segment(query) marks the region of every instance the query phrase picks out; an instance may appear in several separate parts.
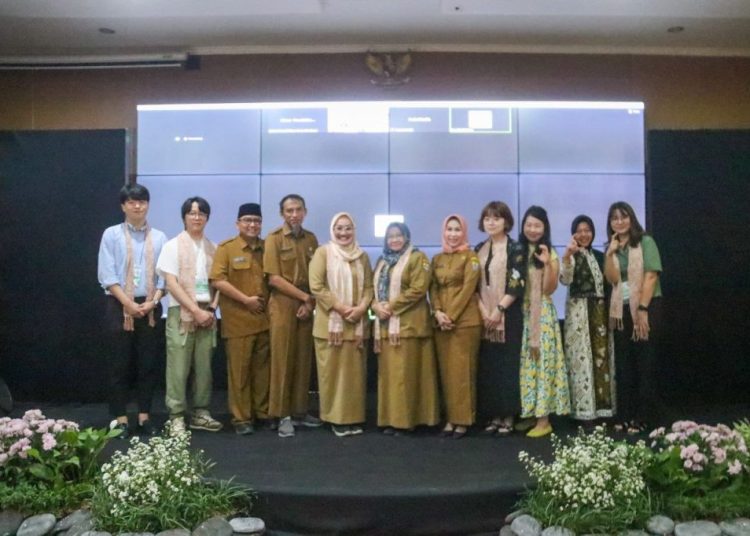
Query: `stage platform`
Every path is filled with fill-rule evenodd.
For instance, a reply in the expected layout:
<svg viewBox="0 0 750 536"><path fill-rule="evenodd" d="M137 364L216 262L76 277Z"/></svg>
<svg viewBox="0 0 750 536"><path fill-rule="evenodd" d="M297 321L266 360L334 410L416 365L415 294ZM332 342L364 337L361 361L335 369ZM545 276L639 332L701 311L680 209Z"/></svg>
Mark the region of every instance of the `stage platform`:
<svg viewBox="0 0 750 536"><path fill-rule="evenodd" d="M327 428L299 429L294 438L279 438L274 431L261 430L250 436L237 436L229 425L220 433L195 432L191 443L202 450L216 463L212 476L234 479L253 488L258 493L253 513L265 520L270 535L311 534L424 534L496 534L529 481L517 457L520 450L548 458L551 450L549 439L529 439L519 434L504 438L481 436L476 432L459 440L437 437L437 430L420 430L412 436L396 437L383 435L371 421L362 436L338 438ZM13 415L18 417L27 409L38 406L49 417L75 420L85 426L105 426L109 420L105 404L65 405L23 403L16 406ZM695 408L678 418L691 418L706 422L731 422L749 414L749 406L727 408ZM573 433L574 427L570 420L554 420L557 433ZM216 398L214 414L226 423L230 419ZM164 422L167 413L157 407L154 415L157 422ZM121 441L112 441L108 453L127 445Z"/></svg>

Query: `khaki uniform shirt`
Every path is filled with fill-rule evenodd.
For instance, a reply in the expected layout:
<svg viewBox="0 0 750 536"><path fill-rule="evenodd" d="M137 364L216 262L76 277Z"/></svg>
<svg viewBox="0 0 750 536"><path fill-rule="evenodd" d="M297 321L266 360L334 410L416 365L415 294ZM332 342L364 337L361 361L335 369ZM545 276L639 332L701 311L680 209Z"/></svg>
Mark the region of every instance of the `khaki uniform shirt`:
<svg viewBox="0 0 750 536"><path fill-rule="evenodd" d="M388 299L393 314L399 315L400 337L404 338L417 337L432 337L433 331L427 299L427 293L431 280L431 267L426 255L420 251L412 252L402 273L400 294L396 297ZM388 321L381 321L381 338L388 338ZM374 301L378 301L376 296ZM378 283L373 281L374 285Z"/></svg>
<svg viewBox="0 0 750 536"><path fill-rule="evenodd" d="M308 269L309 263L319 244L314 234L309 231L302 229L297 237L293 235L290 227L285 223L281 227L274 229L266 238L263 259L263 269L267 274L281 276L296 287L309 293Z"/></svg>
<svg viewBox="0 0 750 536"><path fill-rule="evenodd" d="M268 292L263 269L263 261L264 241L259 239L252 245L248 244L240 235L220 243L216 251L209 279L227 281L241 292L249 296L262 296L267 302ZM221 330L223 338L241 337L255 334L269 329L267 313L252 313L242 304L227 296L220 294L221 320Z"/></svg>
<svg viewBox="0 0 750 536"><path fill-rule="evenodd" d="M311 290L316 299L316 307L313 331L314 338L328 339L328 329L329 313L333 306L340 301L336 295L332 293L328 286L327 273L327 251L325 247L320 247L316 252L310 265L310 274ZM354 305L358 305L364 299L369 306L373 296L373 276L368 255L364 253L358 259L349 263L352 272L353 284L353 297ZM355 324L348 322L344 319L342 339L348 341L355 340ZM364 314L364 327L363 338L369 338L369 322L367 310ZM363 288L359 288L357 284L358 272L363 271Z"/></svg>
<svg viewBox="0 0 750 536"><path fill-rule="evenodd" d="M433 310L441 310L453 320L456 328L468 327L482 325L481 315L478 306L478 299L476 294L477 286L480 276L480 263L478 258L472 250L453 253L441 253L432 258L432 280L429 294Z"/></svg>

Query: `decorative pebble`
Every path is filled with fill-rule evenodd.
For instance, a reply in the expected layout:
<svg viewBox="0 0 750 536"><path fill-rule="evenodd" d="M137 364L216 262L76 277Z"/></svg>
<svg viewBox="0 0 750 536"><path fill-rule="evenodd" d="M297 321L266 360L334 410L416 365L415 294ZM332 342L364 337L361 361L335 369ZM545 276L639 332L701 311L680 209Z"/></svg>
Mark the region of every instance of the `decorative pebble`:
<svg viewBox="0 0 750 536"><path fill-rule="evenodd" d="M232 526L222 517L213 517L200 524L192 533L193 536L232 536L233 532Z"/></svg>
<svg viewBox="0 0 750 536"><path fill-rule="evenodd" d="M170 529L157 533L156 536L190 536L190 532L186 529Z"/></svg>
<svg viewBox="0 0 750 536"><path fill-rule="evenodd" d="M540 522L530 515L525 514L515 518L511 524L511 529L519 536L540 536L542 531L542 526Z"/></svg>
<svg viewBox="0 0 750 536"><path fill-rule="evenodd" d="M750 519L746 518L737 518L737 519L721 522L720 527L723 533L728 536L750 536Z"/></svg>
<svg viewBox="0 0 750 536"><path fill-rule="evenodd" d="M96 531L87 531L81 534L81 536L112 536L112 534L108 532Z"/></svg>
<svg viewBox="0 0 750 536"><path fill-rule="evenodd" d="M13 510L5 510L0 512L0 536L9 536L15 534L25 518L20 512Z"/></svg>
<svg viewBox="0 0 750 536"><path fill-rule="evenodd" d="M53 530L55 533L69 530L72 527L80 522L92 519L90 510L80 509L71 513L67 516L57 522Z"/></svg>
<svg viewBox="0 0 750 536"><path fill-rule="evenodd" d="M90 517L82 519L71 526L64 534L66 536L81 536L85 532L92 531L94 527L93 519Z"/></svg>
<svg viewBox="0 0 750 536"><path fill-rule="evenodd" d="M511 529L510 525L505 525L500 529L499 536L517 536L515 532Z"/></svg>
<svg viewBox="0 0 750 536"><path fill-rule="evenodd" d="M517 510L512 512L505 517L505 523L507 524L511 524L514 520L522 515L523 515L527 513L523 510Z"/></svg>
<svg viewBox="0 0 750 536"><path fill-rule="evenodd" d="M239 518L234 518L229 521L234 533L249 534L262 534L265 530L265 524L262 519L255 517L237 517Z"/></svg>
<svg viewBox="0 0 750 536"><path fill-rule="evenodd" d="M546 528L542 532L542 536L575 536L574 532L566 528L557 526L551 526Z"/></svg>
<svg viewBox="0 0 750 536"><path fill-rule="evenodd" d="M674 532L675 524L673 520L663 515L655 515L648 520L646 526L647 530L650 534L662 536L666 536Z"/></svg>
<svg viewBox="0 0 750 536"><path fill-rule="evenodd" d="M721 536L721 528L715 523L707 521L690 521L692 522L678 523L675 527L675 536Z"/></svg>
<svg viewBox="0 0 750 536"><path fill-rule="evenodd" d="M56 519L54 515L48 513L32 516L25 519L18 529L16 533L17 536L43 536L51 532L56 523Z"/></svg>

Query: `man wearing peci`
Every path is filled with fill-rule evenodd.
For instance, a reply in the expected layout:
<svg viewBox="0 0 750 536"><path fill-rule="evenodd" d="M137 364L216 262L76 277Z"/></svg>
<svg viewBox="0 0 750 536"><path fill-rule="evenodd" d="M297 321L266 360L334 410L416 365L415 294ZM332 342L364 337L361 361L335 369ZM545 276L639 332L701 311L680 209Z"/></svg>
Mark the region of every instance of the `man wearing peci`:
<svg viewBox="0 0 750 536"><path fill-rule="evenodd" d="M263 269L263 256L264 242L260 237L262 221L261 207L255 203L246 203L239 207L236 225L239 235L218 244L210 276L211 284L220 292L221 330L228 362L228 402L234 428L238 435L253 434L255 419L268 419L269 365L269 324L265 306L268 298L268 292Z"/></svg>
<svg viewBox="0 0 750 536"><path fill-rule="evenodd" d="M306 426L320 426L323 422L308 414L308 395L313 354L312 317L315 301L310 292L308 277L308 265L319 244L314 234L301 227L307 213L304 199L296 194L289 194L280 201L280 211L285 223L266 237L263 264L271 291L268 308L269 312L271 348L271 378L269 408L270 415L280 419L278 433L279 437L290 437L295 435L293 416L297 423Z"/></svg>
<svg viewBox="0 0 750 536"><path fill-rule="evenodd" d="M119 199L125 222L106 228L101 240L98 259L98 279L106 294L105 315L105 331L110 344L108 369L110 396L110 411L115 418L123 439L130 434L126 409L130 371L133 366L136 370L136 378L139 433L150 436L157 432L150 418L150 411L156 380L158 352L158 336L161 314L159 302L164 292L164 280L157 275L155 267L162 248L167 240L164 233L149 226L147 219L150 197L148 189L138 184L127 184L120 190Z"/></svg>

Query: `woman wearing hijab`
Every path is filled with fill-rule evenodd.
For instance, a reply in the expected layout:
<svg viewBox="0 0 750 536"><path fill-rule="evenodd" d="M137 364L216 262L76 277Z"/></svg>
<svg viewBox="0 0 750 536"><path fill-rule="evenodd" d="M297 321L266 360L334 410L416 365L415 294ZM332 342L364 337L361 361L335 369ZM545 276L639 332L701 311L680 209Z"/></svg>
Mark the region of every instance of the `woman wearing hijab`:
<svg viewBox="0 0 750 536"><path fill-rule="evenodd" d="M441 433L445 437L450 436L457 440L463 437L476 418L476 378L477 360L482 324L476 291L480 273L480 265L476 254L470 250L468 242L468 228L465 219L455 213L446 218L443 224L442 243L442 253L437 254L432 261L432 279L429 293L437 328L435 339L443 395L445 400L446 424Z"/></svg>
<svg viewBox="0 0 750 536"><path fill-rule="evenodd" d="M525 286L526 263L521 246L506 234L513 228L514 220L509 207L501 201L491 201L482 211L479 222L479 230L488 234L488 239L478 245L476 249L480 264L479 307L484 326L480 347L477 384L479 413L488 419L483 434L506 436L512 433L515 416L521 413L519 373L523 320L522 305Z"/></svg>
<svg viewBox="0 0 750 536"><path fill-rule="evenodd" d="M608 234L611 240L606 251L604 268L606 278L613 286L609 309L610 326L613 330L616 367L618 414L622 421L620 427L629 433L643 432L658 421L659 413L658 387L655 382L656 376L656 350L654 337L661 325L661 292L660 277L662 265L658 248L653 238L644 231L633 209L628 203L622 201L612 204L608 212Z"/></svg>
<svg viewBox="0 0 750 536"><path fill-rule="evenodd" d="M570 401L568 377L557 312L551 297L557 287L560 260L551 245L551 232L546 210L538 206L530 206L523 218L520 242L524 249L527 262L527 281L524 302L524 327L521 356L521 394L522 418L536 417L536 425L527 433L527 437L542 437L552 433L552 428L549 419L550 414L564 415L570 413Z"/></svg>
<svg viewBox="0 0 750 536"><path fill-rule="evenodd" d="M390 435L402 435L410 432L418 425L435 426L439 421L439 411L436 364L429 308L426 297L431 278L430 265L426 255L411 245L411 236L408 227L402 223L392 223L387 227L383 253L376 265L373 281L375 292L372 308L376 316L373 329L375 354L379 354L378 365L378 426L383 427L383 433Z"/></svg>
<svg viewBox="0 0 750 536"><path fill-rule="evenodd" d="M355 226L351 215L341 212L333 217L330 227L331 241L316 250L309 267L310 290L316 299L316 307L313 331L316 354L320 400L320 415L322 420L331 423L334 433L340 437L361 434L365 416L366 376L366 351L364 345L367 318L366 311L372 299L372 273L368 256L359 246L355 238Z"/></svg>
<svg viewBox="0 0 750 536"><path fill-rule="evenodd" d="M579 215L573 221L571 227L572 236L562 257L560 282L568 287L564 332L564 347L568 366L572 416L576 419L590 422L598 418L612 417L614 413L614 363L608 326L608 315L605 298L604 259L603 252L591 248L596 233L593 221L587 215Z"/></svg>

